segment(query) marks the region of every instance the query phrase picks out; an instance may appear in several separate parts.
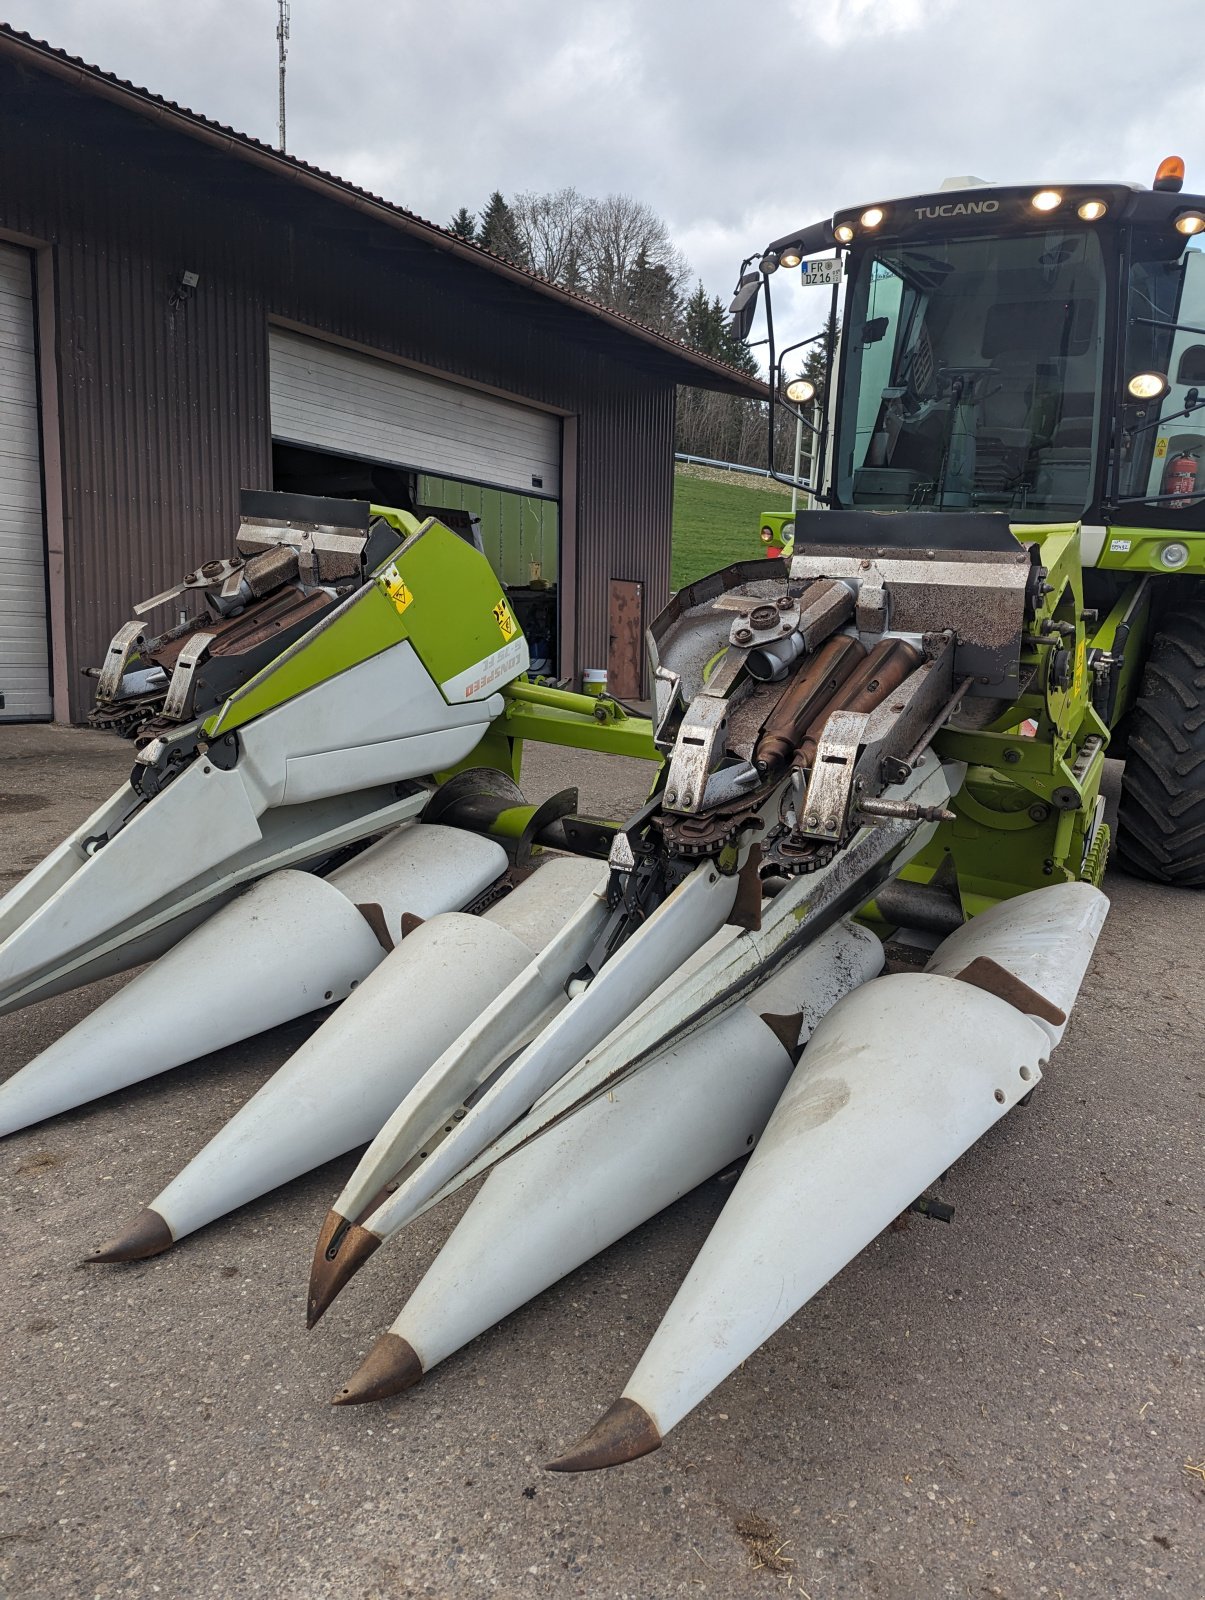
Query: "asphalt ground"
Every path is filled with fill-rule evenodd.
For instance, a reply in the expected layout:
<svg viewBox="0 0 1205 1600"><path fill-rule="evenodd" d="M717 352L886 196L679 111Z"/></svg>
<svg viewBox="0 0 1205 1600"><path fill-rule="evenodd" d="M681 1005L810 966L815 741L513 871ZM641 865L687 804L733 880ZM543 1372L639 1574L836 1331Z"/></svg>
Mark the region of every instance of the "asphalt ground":
<svg viewBox="0 0 1205 1600"><path fill-rule="evenodd" d="M304 1331L305 1287L316 1231L354 1158L337 1161L141 1265L85 1268L80 1259L139 1210L314 1027L312 1019L253 1039L7 1140L0 1152L0 1345L4 1372L0 1464L0 1562L10 1597L182 1597L665 1596L1096 1597L1205 1596L1205 1477L1205 1406L1202 1402L1205 897L1157 889L1111 873L1113 908L1067 1036L1029 1107L1019 1108L954 1166L940 1190L957 1211L948 1228L916 1217L886 1232L646 1459L612 1473L559 1477L541 1469L617 1396L725 1198L712 1181L444 1364L412 1392L382 1405L332 1410L327 1401L393 1316L451 1228L460 1199L421 1219L371 1262L311 1335ZM27 870L125 776L129 747L83 731L0 728L0 888ZM531 799L578 781L584 807L618 816L640 802L645 768L538 751L528 764ZM13 1071L94 1007L119 979L0 1018L0 1063ZM208 997L201 984L179 1027L203 1031Z"/></svg>

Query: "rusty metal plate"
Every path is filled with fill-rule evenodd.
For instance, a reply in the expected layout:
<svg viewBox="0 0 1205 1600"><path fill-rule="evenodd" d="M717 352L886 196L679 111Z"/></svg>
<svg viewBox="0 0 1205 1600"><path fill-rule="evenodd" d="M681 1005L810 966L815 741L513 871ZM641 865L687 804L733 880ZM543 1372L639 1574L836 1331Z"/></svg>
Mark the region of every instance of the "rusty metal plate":
<svg viewBox="0 0 1205 1600"><path fill-rule="evenodd" d="M609 640L607 674L608 692L622 699L640 699L643 689L643 583L611 579L609 587Z"/></svg>

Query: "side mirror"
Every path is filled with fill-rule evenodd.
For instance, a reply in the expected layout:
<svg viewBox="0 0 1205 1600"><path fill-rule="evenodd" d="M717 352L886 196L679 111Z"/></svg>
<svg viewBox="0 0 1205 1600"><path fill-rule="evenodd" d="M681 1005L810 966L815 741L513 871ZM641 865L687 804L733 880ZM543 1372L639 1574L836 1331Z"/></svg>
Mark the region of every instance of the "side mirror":
<svg viewBox="0 0 1205 1600"><path fill-rule="evenodd" d="M862 345L869 345L879 342L886 336L889 325L889 318L885 315L870 319L863 324L862 331Z"/></svg>
<svg viewBox="0 0 1205 1600"><path fill-rule="evenodd" d="M733 299L729 309L732 319L733 330L742 342L748 340L756 310L758 296L762 282L762 276L758 271L744 273L740 279Z"/></svg>

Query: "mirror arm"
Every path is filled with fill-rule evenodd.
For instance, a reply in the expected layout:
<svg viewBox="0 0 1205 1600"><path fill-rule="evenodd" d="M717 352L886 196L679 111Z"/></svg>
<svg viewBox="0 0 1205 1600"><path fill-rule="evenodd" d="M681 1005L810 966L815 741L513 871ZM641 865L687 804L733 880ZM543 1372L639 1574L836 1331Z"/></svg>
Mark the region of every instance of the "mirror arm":
<svg viewBox="0 0 1205 1600"><path fill-rule="evenodd" d="M1173 421L1187 417L1205 407L1205 398L1198 398L1193 402L1187 405L1181 410L1132 427L1123 427L1123 436L1129 440L1153 428L1157 428Z"/></svg>
<svg viewBox="0 0 1205 1600"><path fill-rule="evenodd" d="M803 490L814 498L831 506L832 498L803 481L779 472L774 464L776 425L775 410L776 404L780 405L811 430L817 437L822 438L822 432L784 400L780 400L777 395L780 359L776 353L770 285L768 278L765 282L765 303L769 357L769 370L771 381L769 388L769 411L767 423L767 471L771 478L790 487ZM798 346L792 346L783 351L784 355Z"/></svg>

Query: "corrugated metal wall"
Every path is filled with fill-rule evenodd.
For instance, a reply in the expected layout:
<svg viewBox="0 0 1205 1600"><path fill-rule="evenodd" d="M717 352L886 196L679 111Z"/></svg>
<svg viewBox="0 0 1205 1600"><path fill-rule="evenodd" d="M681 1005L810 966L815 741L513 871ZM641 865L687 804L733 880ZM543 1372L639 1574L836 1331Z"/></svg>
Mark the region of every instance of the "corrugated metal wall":
<svg viewBox="0 0 1205 1600"><path fill-rule="evenodd" d="M65 528L66 608L72 717L80 718L92 700L82 667L96 663L133 604L230 544L240 487L271 485L266 324L274 317L496 388L580 418L576 520L577 665L606 661L608 578L639 578L654 610L667 594L672 496L672 386L576 338L572 315L515 285L262 174L130 114L3 62L0 83L7 133L0 145L0 230L53 245ZM184 270L201 274L195 295L172 303Z"/></svg>
<svg viewBox="0 0 1205 1600"><path fill-rule="evenodd" d="M608 659L608 583L611 578L643 582L646 626L669 598L670 532L672 526L674 390L648 390L624 393L583 413L580 426L579 504L583 510L580 541L578 667L606 667Z"/></svg>

